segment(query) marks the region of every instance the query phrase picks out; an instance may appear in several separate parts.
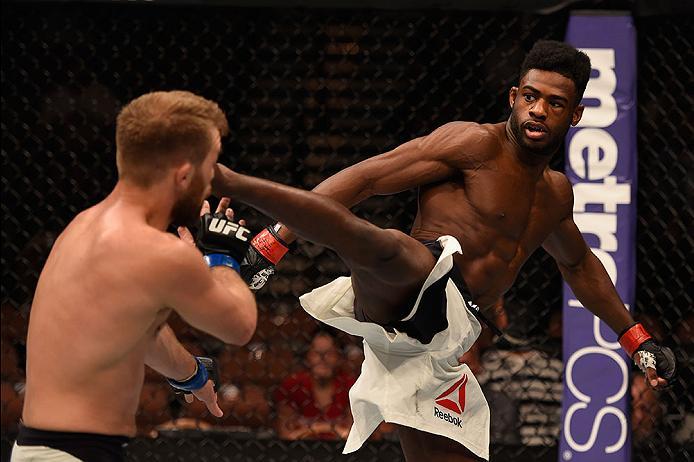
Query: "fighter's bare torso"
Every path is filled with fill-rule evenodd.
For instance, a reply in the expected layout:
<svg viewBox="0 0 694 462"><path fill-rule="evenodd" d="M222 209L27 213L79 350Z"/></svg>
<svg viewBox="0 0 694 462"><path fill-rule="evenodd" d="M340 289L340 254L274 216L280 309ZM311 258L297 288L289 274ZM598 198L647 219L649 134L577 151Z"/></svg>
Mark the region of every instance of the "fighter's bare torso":
<svg viewBox="0 0 694 462"><path fill-rule="evenodd" d="M156 270L145 256L174 244L175 238L144 224L141 218L117 204L110 198L77 216L56 241L39 280L32 307L28 336L27 369L28 382L23 417L25 425L45 430L72 431L120 435L135 435L135 417L144 376L143 365L146 347L170 312L153 297Z"/></svg>
<svg viewBox="0 0 694 462"><path fill-rule="evenodd" d="M480 132L479 142L474 148L482 154L476 156L479 160L473 168L465 168L447 180L420 187L418 211L411 233L417 240L435 239L441 235L452 235L459 240L464 254L455 258L476 302L481 306L493 305L513 283L523 263L542 243L571 207L571 195L569 183L563 174L543 167L542 159L521 159L507 140L504 123L490 125L479 125L474 128Z"/></svg>

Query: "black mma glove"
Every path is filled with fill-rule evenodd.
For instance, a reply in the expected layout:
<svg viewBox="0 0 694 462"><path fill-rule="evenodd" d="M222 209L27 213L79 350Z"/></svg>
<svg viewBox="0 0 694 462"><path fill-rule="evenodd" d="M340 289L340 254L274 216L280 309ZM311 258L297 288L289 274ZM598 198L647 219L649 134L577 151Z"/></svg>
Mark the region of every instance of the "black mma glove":
<svg viewBox="0 0 694 462"><path fill-rule="evenodd" d="M656 372L657 376L669 382L675 377L676 371L676 362L675 357L671 349L667 347L659 346L651 337L640 323L636 323L621 333L619 337L619 343L627 353L634 361L641 371L647 374L647 369L652 367Z"/></svg>
<svg viewBox="0 0 694 462"><path fill-rule="evenodd" d="M253 238L241 266L241 275L244 281L248 284L250 289L257 290L263 287L271 275L274 274L276 265L287 252L289 248L288 244L282 240L273 227L267 227Z"/></svg>
<svg viewBox="0 0 694 462"><path fill-rule="evenodd" d="M196 238L196 245L205 256L206 261L210 267L221 265L228 266L238 271L240 270L240 263L244 258L250 244L250 230L239 224L228 219L221 213L210 214L206 213L200 217L200 224Z"/></svg>
<svg viewBox="0 0 694 462"><path fill-rule="evenodd" d="M196 371L191 377L183 381L178 381L167 378L167 381L171 387L175 390L177 394L187 394L201 388L206 384L208 380L213 380L214 390L216 393L219 382L219 376L216 362L214 359L207 357L200 357L196 356Z"/></svg>

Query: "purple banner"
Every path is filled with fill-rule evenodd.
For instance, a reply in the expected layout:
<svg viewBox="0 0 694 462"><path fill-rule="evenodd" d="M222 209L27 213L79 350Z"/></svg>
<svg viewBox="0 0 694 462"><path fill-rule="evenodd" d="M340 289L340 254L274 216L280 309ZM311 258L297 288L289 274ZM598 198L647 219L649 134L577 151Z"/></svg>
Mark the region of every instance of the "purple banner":
<svg viewBox="0 0 694 462"><path fill-rule="evenodd" d="M627 307L633 306L635 293L637 151L636 140L636 36L631 17L627 15L607 15L573 14L570 19L566 40L589 55L593 70L582 102L586 105L581 122L569 131L566 141L566 174L573 184L574 200L574 219L591 249L604 265ZM630 361L620 347L612 330L582 306L566 283L564 287L563 350L565 369L563 399L562 434L559 455L560 462L629 462L631 454L629 403L629 381Z"/></svg>

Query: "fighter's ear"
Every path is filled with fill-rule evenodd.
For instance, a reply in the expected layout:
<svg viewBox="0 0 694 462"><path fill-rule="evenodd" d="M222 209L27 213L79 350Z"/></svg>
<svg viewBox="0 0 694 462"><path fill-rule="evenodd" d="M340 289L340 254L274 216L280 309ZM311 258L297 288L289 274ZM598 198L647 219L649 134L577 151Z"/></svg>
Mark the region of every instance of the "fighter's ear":
<svg viewBox="0 0 694 462"><path fill-rule="evenodd" d="M580 104L578 105L577 105L573 112L572 117L571 124L572 126L576 126L578 124L582 117L583 112L585 108L585 106Z"/></svg>
<svg viewBox="0 0 694 462"><path fill-rule="evenodd" d="M515 100L517 96L518 91L518 87L514 87L516 86L512 87L511 88L509 92L509 104L511 108L514 106Z"/></svg>
<svg viewBox="0 0 694 462"><path fill-rule="evenodd" d="M192 181L194 173L194 169L192 163L188 161L185 161L174 169L174 179L177 189L187 189L190 185Z"/></svg>

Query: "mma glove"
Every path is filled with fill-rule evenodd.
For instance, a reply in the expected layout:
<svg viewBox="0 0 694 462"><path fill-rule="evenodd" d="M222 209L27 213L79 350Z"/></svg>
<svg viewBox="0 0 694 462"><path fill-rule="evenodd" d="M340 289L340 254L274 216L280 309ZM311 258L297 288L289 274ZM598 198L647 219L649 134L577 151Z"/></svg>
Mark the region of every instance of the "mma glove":
<svg viewBox="0 0 694 462"><path fill-rule="evenodd" d="M254 290L258 290L264 286L272 274L274 274L276 266L289 249L289 245L280 237L273 227L267 227L253 238L241 266L241 275L244 281L248 284L250 289Z"/></svg>
<svg viewBox="0 0 694 462"><path fill-rule="evenodd" d="M674 354L670 348L658 345L651 337L640 322L635 324L625 329L619 336L619 343L645 375L647 368L653 368L656 372L658 376L670 382L675 377L676 369L676 362Z"/></svg>
<svg viewBox="0 0 694 462"><path fill-rule="evenodd" d="M244 258L249 247L251 231L243 226L226 218L223 213L206 213L200 217L200 224L195 241L197 246L202 252L209 267L222 265L230 267L239 272L241 267L240 263Z"/></svg>
<svg viewBox="0 0 694 462"><path fill-rule="evenodd" d="M216 392L219 381L219 377L217 365L214 359L207 357L200 357L196 356L196 372L190 377L183 381L178 381L168 378L167 381L177 394L186 394L198 390L204 386L208 380L213 380L214 390Z"/></svg>

